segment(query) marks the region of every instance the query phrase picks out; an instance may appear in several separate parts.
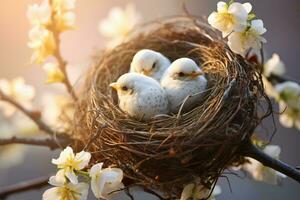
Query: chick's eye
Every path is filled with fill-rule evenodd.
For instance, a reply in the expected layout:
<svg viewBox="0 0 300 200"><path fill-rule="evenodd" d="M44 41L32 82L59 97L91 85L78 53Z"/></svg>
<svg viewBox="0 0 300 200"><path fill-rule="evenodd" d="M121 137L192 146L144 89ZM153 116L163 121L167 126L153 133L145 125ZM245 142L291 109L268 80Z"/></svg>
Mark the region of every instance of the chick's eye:
<svg viewBox="0 0 300 200"><path fill-rule="evenodd" d="M154 69L156 67L156 63L155 61L152 65L152 69Z"/></svg>
<svg viewBox="0 0 300 200"><path fill-rule="evenodd" d="M124 91L127 91L128 89L128 87L127 86L123 86L121 89Z"/></svg>
<svg viewBox="0 0 300 200"><path fill-rule="evenodd" d="M183 77L185 74L183 72L179 72L178 75L179 77Z"/></svg>

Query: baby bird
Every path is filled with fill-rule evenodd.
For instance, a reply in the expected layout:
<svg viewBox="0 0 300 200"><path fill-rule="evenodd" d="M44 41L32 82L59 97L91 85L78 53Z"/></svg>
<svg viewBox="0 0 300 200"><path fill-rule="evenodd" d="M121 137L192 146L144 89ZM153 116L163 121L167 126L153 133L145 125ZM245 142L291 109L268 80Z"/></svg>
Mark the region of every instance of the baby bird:
<svg viewBox="0 0 300 200"><path fill-rule="evenodd" d="M169 59L160 53L152 50L146 49L144 49L139 51L135 54L131 63L130 70L130 72L134 72L146 75L155 79L158 81L160 80L163 74L168 67L169 67L170 63Z"/></svg>
<svg viewBox="0 0 300 200"><path fill-rule="evenodd" d="M135 73L127 73L120 76L116 83L111 83L110 86L117 90L118 97L119 101L119 105L120 109L127 113L131 116L139 120L148 120L157 115L162 114L169 114L168 100L165 91L161 87L157 81L151 78L141 74Z"/></svg>
<svg viewBox="0 0 300 200"><path fill-rule="evenodd" d="M200 68L192 59L186 58L181 58L174 61L166 71L161 80L161 85L165 90L167 94L170 108L171 112L176 113L178 112L183 102L184 104L184 110L190 109L197 104L197 103L201 98L207 86L207 81L203 74L202 70ZM186 97L191 96L188 98Z"/></svg>

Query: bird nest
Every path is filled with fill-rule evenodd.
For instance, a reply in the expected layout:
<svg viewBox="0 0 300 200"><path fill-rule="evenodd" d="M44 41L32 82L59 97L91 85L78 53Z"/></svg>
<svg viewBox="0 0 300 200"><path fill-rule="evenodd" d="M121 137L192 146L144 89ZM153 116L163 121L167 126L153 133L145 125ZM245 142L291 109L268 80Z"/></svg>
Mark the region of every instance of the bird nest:
<svg viewBox="0 0 300 200"><path fill-rule="evenodd" d="M94 162L103 162L108 166L117 166L123 170L126 178L125 184L135 184L158 189L173 197L179 195L184 185L192 181L197 177L205 187L211 188L224 170L229 166L243 162L239 153L239 149L245 138L250 137L264 115L259 109L262 98L268 98L264 95L260 66L250 63L240 56L232 52L219 34L208 25L198 19L189 17L175 17L142 25L132 32L124 42L115 48L101 52L96 56L93 68L89 72L77 107L74 132L74 137L82 142L75 145L84 147L91 152ZM128 72L133 57L140 49L150 49L160 52L172 61L182 57L187 57L192 59L201 66L208 81L208 87L206 93L199 106L187 112L153 118L149 121L140 121L129 116L118 107L116 94L108 85L114 82L123 74Z"/></svg>

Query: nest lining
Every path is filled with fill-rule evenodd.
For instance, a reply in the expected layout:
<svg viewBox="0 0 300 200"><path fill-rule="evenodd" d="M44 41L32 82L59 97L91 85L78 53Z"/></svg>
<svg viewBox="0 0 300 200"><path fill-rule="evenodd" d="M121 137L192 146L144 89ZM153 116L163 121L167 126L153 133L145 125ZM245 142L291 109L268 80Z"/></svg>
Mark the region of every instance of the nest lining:
<svg viewBox="0 0 300 200"><path fill-rule="evenodd" d="M245 137L251 136L255 128L260 122L262 117L258 112L258 106L264 94L259 67L246 61L241 57L231 52L219 35L207 25L200 20L188 17L174 17L163 21L150 23L137 28L123 43L113 49L102 52L97 56L93 67L87 76L86 82L77 107L74 130L74 136L82 142L81 146L89 144L88 149L92 153L94 162L103 162L107 165L114 165L122 168L128 180L138 185L156 188L172 196L178 196L184 185L192 181L196 177L200 177L201 183L208 188L212 186L225 168L234 163L241 162L237 150ZM141 49L150 49L160 52L172 61L182 57L187 57L192 59L201 66L208 80L208 89L200 105L188 112L169 116L162 116L147 122L142 122L130 117L118 108L116 94L109 88L109 84L117 80L119 76L128 72L133 55Z"/></svg>

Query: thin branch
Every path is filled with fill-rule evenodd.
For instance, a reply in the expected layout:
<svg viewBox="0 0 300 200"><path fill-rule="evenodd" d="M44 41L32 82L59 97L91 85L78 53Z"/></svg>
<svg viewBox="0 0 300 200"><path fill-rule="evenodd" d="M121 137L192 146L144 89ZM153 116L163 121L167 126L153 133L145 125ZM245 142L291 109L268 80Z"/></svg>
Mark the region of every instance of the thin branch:
<svg viewBox="0 0 300 200"><path fill-rule="evenodd" d="M43 187L47 185L50 176L43 176L45 177L41 177L34 179L30 180L21 182L14 185L7 186L3 187L0 188L0 199L4 199L8 197L10 195L26 191L34 189L38 189Z"/></svg>
<svg viewBox="0 0 300 200"><path fill-rule="evenodd" d="M300 81L294 79L290 77L284 76L279 76L272 74L268 77L266 78L274 85L276 84L285 82L290 81L295 82L299 84L300 84Z"/></svg>
<svg viewBox="0 0 300 200"><path fill-rule="evenodd" d="M241 148L243 155L246 156L250 157L260 162L264 165L273 169L284 174L289 177L295 180L300 183L300 171L299 171L295 168L279 160L273 158L266 154L255 146L256 145L253 145L250 139L247 139Z"/></svg>
<svg viewBox="0 0 300 200"><path fill-rule="evenodd" d="M140 186L142 187L144 192L151 194L154 196L156 196L158 199L163 200L167 200L170 198L165 198L160 195L156 192L151 189L148 188L144 186Z"/></svg>
<svg viewBox="0 0 300 200"><path fill-rule="evenodd" d="M51 138L36 139L32 138L24 138L16 137L12 137L10 138L6 138L0 139L0 146L3 145L16 144L20 144L31 145L48 147L52 150L63 147L66 147L70 142L71 141L65 138L58 138L55 140Z"/></svg>
<svg viewBox="0 0 300 200"><path fill-rule="evenodd" d="M58 63L60 69L64 75L65 78L63 82L69 94L70 94L74 101L77 101L78 99L75 93L73 86L72 86L67 73L66 69L67 65L67 61L64 60L61 54L60 47L60 34L56 29L56 20L55 18L56 12L53 8L52 10L51 17L52 22L51 26L48 27L49 30L53 33L56 46L57 47L55 52L54 55ZM49 0L49 4L52 5L52 0Z"/></svg>
<svg viewBox="0 0 300 200"><path fill-rule="evenodd" d="M54 56L57 60L60 69L64 75L65 79L64 78L64 83L69 94L70 94L74 101L77 101L78 99L72 86L66 71L67 62L62 58L59 47L57 49L57 50ZM58 46L60 45L60 42L58 34L54 33L54 37L56 41L57 45Z"/></svg>
<svg viewBox="0 0 300 200"><path fill-rule="evenodd" d="M6 95L0 90L0 100L4 101L10 104L22 112L32 120L39 128L39 129L43 131L49 135L53 136L56 132L53 130L45 123L41 120L40 116L36 115L36 113L28 110L25 108L20 104L8 96Z"/></svg>

